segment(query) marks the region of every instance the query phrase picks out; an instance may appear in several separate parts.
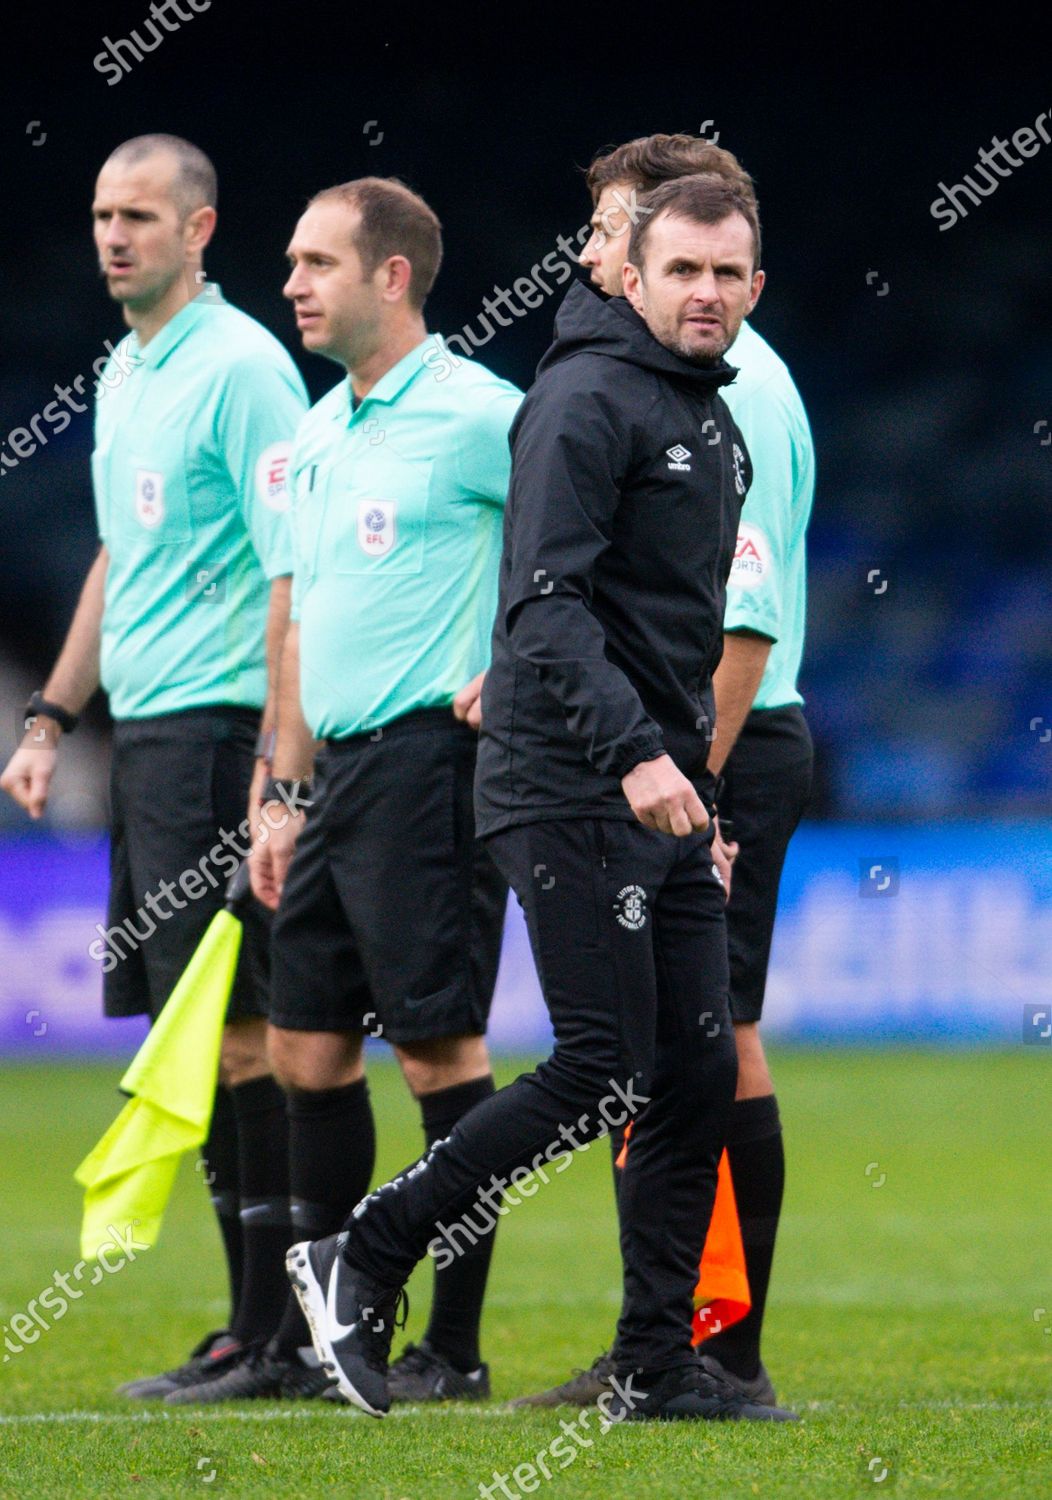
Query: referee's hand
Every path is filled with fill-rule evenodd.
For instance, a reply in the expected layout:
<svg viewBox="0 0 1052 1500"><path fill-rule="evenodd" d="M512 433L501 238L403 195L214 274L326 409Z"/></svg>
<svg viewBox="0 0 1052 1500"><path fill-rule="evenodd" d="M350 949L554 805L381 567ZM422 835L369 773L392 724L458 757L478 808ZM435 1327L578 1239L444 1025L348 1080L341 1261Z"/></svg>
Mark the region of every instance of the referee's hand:
<svg viewBox="0 0 1052 1500"><path fill-rule="evenodd" d="M453 701L453 711L455 717L477 731L481 724L481 695L485 672L480 672L457 693Z"/></svg>
<svg viewBox="0 0 1052 1500"><path fill-rule="evenodd" d="M640 763L622 778L622 788L636 818L646 827L681 837L708 829L708 815L693 785L679 770L670 756L666 754L653 760Z"/></svg>
<svg viewBox="0 0 1052 1500"><path fill-rule="evenodd" d="M293 812L280 801L271 801L264 805L253 839L249 860L249 872L252 891L260 902L271 911L277 909L298 836L305 822L304 812Z"/></svg>
<svg viewBox="0 0 1052 1500"><path fill-rule="evenodd" d="M53 743L30 746L24 745L16 750L0 777L0 789L6 792L35 819L40 819L44 812L57 760L57 752Z"/></svg>

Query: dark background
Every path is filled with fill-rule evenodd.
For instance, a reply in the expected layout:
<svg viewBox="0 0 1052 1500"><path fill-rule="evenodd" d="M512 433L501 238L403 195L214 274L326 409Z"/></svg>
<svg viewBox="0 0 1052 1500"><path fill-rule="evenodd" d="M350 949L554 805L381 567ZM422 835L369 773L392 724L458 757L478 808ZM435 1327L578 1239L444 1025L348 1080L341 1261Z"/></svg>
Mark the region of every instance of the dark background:
<svg viewBox="0 0 1052 1500"><path fill-rule="evenodd" d="M96 273L88 215L95 174L107 154L125 138L154 129L185 135L210 153L220 173L219 229L206 263L227 297L296 345L282 289L285 244L308 195L326 185L368 173L399 175L428 199L444 223L446 262L428 307L429 325L449 334L479 317L482 297L522 275L591 212L579 171L599 148L657 130L709 131L753 173L761 200L768 284L753 322L791 366L813 423L819 476L811 539L809 637L801 683L820 752L814 814L862 818L1033 815L1047 808L1052 683L1052 443L1051 361L1052 144L1027 161L953 228L942 232L929 207L941 189L973 171L980 150L1052 110L1052 23L1036 9L991 17L992 36L950 12L898 17L882 8L845 20L838 8L565 10L402 9L388 16L343 5L213 2L112 85L92 65L104 39L143 35L149 0L23 15L8 31L3 112L5 232L2 236L0 438L32 416L125 331ZM21 684L40 685L60 642L95 546L89 475L90 413L1 479L0 634L14 730ZM524 385L548 342L558 294L486 344L479 358ZM337 367L299 356L313 397L335 383ZM101 699L89 722L105 730Z"/></svg>

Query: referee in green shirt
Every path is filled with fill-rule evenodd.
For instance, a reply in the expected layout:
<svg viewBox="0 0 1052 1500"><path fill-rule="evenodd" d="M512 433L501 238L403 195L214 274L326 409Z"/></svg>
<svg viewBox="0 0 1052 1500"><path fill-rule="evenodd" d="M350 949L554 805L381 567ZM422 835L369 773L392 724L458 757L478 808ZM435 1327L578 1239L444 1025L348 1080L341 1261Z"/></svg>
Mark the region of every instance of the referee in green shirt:
<svg viewBox="0 0 1052 1500"><path fill-rule="evenodd" d="M272 722L266 657L276 658L287 624L292 564L285 477L290 441L307 403L303 383L286 351L259 324L224 301L217 286L203 283L202 258L216 223L216 174L205 153L177 136L148 135L125 142L106 160L96 186L92 215L100 270L131 331L113 353L97 386L93 479L100 545L55 669L27 708L27 732L0 782L35 818L43 814L60 742L102 680L113 713L111 879L107 925L89 951L103 968L105 1014L156 1018L224 898L225 882L251 847L248 812L265 771L256 736ZM204 1153L229 1265L233 1308L229 1327L207 1336L182 1367L121 1388L130 1397L159 1397L213 1372L269 1326L287 1296L281 1256L288 1241L287 1131L282 1093L270 1075L265 1053L269 918L252 902L225 1032L215 1111Z"/></svg>
<svg viewBox="0 0 1052 1500"><path fill-rule="evenodd" d="M312 772L311 806L252 852L253 886L263 901L275 907L270 1044L273 1066L289 1097L292 1214L296 1237L322 1237L338 1228L370 1187L376 1143L363 1064L363 1036L380 1036L392 1046L420 1110L428 1146L446 1137L460 1118L494 1090L484 1038L499 956L507 887L474 836L473 789L477 735L453 715L454 697L488 662L510 462L508 432L522 393L473 361L440 378L433 370L440 342L426 331L423 308L442 258L440 224L425 202L395 179L364 178L321 192L310 202L292 237L287 287L305 348L339 363L348 373L299 425L290 465L295 553L293 616L282 659L274 772L267 794L296 805ZM408 1346L392 1372L392 1398L416 1401L486 1397L490 1382L479 1350L479 1324L493 1237L484 1233L469 1251L436 1272L430 1323L421 1344ZM198 1392L201 1400L317 1394L306 1325L293 1301L269 1348Z"/></svg>
<svg viewBox="0 0 1052 1500"><path fill-rule="evenodd" d="M779 1113L759 1031L780 879L786 851L810 795L813 749L797 685L805 628L805 536L813 499L815 468L813 444L804 407L785 363L746 321L725 356L739 373L721 393L743 435L753 468L727 589L722 659L713 676L717 725L708 768L725 779L719 802L721 831L736 843L713 846L730 887L727 915L731 1006L738 1056L738 1084L726 1142L751 1294L751 1309L745 1319L707 1338L701 1345L702 1364L749 1400L774 1405L776 1395L760 1356L760 1340L784 1184L784 1157ZM580 258L595 285L613 297L622 295L621 273L639 195L683 176L710 172L727 180L755 205L753 181L731 153L699 137L660 134L631 141L593 161L586 178L593 198L593 233ZM606 1353L569 1382L515 1404L591 1404L604 1391L613 1363Z"/></svg>

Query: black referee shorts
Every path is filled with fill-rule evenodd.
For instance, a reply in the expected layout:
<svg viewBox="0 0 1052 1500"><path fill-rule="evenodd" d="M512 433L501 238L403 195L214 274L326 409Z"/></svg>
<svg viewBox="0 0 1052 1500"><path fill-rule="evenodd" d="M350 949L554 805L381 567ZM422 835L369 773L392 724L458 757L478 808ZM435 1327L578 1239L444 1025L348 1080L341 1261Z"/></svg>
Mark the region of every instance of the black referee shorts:
<svg viewBox="0 0 1052 1500"><path fill-rule="evenodd" d="M772 709L753 710L748 717L723 771L725 786L719 802L721 817L732 820L732 835L741 848L734 866L730 899L727 908L731 1016L735 1022L756 1022L761 1018L781 874L788 845L798 825L810 795L814 750L803 711L796 705Z"/></svg>
<svg viewBox="0 0 1052 1500"><path fill-rule="evenodd" d="M229 706L217 706L115 723L110 778L111 812L110 886L103 963L104 1014L113 1018L145 1013L155 1020L184 971L213 916L223 905L226 881L238 855L223 844L223 860L208 858L225 830L243 852L249 847L238 831L246 818L259 711ZM227 1019L267 1014L270 914L255 900L244 904L242 946ZM106 955L124 954L111 968ZM166 896L161 882L168 882L173 893Z"/></svg>
<svg viewBox="0 0 1052 1500"><path fill-rule="evenodd" d="M454 719L451 708L415 710L375 732L329 743L317 758L314 799L293 857L273 927L271 1023L292 1030L342 1032L363 1030L396 1044L485 1032L499 960L508 887L474 833L473 790L477 734Z"/></svg>

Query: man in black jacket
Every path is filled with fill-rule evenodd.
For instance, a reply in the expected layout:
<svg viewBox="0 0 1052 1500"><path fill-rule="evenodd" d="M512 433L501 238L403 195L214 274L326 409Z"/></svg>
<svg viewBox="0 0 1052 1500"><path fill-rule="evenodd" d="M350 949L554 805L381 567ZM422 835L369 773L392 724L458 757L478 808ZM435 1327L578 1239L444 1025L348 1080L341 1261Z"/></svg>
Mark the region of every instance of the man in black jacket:
<svg viewBox="0 0 1052 1500"><path fill-rule="evenodd" d="M692 1297L737 1070L730 1020L723 892L708 849L713 783L706 766L713 725L711 675L721 651L724 591L750 471L740 434L718 392L735 374L721 359L762 288L755 214L733 188L708 178L685 178L660 188L640 206L624 274L625 302L575 285L560 310L554 342L512 428L513 459L492 662L484 687L476 795L476 826L523 906L557 1042L550 1059L471 1111L417 1163L361 1201L341 1236L292 1247L288 1266L321 1356L347 1398L375 1416L387 1411L386 1363L399 1291L419 1257L456 1254L492 1221L495 1200L510 1186L531 1197L548 1164L570 1165L569 1151L632 1119L635 1132L619 1200L625 1289L607 1417L786 1417L775 1408L755 1406L700 1368L689 1341Z"/></svg>

